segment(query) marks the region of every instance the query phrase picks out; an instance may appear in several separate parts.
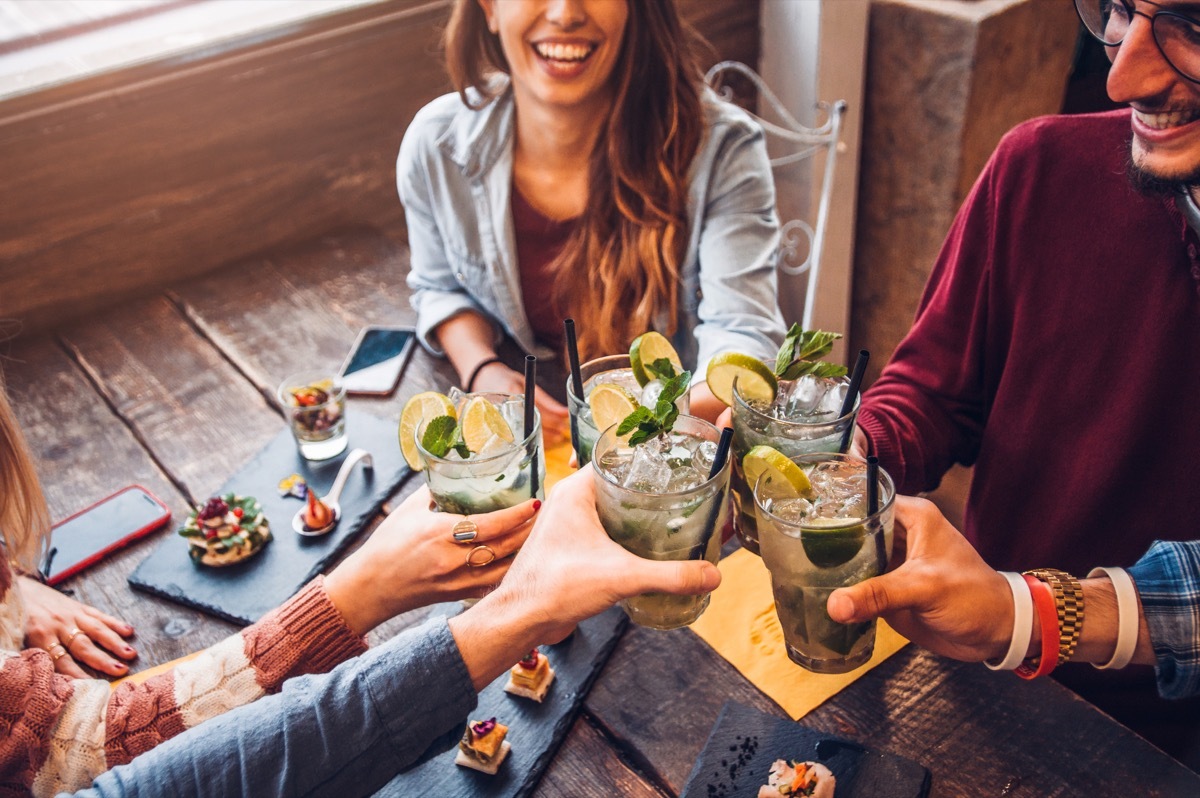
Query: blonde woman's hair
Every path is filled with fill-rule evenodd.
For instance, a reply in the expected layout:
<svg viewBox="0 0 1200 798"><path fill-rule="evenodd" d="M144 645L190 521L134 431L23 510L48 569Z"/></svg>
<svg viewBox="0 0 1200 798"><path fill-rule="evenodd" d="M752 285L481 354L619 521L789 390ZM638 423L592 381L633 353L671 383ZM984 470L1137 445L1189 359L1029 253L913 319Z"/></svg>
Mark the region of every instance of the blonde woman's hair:
<svg viewBox="0 0 1200 798"><path fill-rule="evenodd" d="M654 327L656 318L665 318L667 335L675 331L681 275L689 235L687 213L688 171L703 137L702 77L695 52L704 42L679 15L675 0L630 0L621 53L612 76L613 106L589 161L588 204L576 228L552 266L555 275L552 293L556 306L577 320L580 357L586 359L626 350L635 336ZM510 71L498 38L490 32L478 0L457 0L444 36L447 71L465 103L473 105L466 89L474 88L482 99L475 108L495 98L492 74Z"/></svg>
<svg viewBox="0 0 1200 798"><path fill-rule="evenodd" d="M0 530L7 558L20 570L31 573L37 570L49 542L50 530L50 515L28 446L18 426L6 392L2 373L0 373Z"/></svg>

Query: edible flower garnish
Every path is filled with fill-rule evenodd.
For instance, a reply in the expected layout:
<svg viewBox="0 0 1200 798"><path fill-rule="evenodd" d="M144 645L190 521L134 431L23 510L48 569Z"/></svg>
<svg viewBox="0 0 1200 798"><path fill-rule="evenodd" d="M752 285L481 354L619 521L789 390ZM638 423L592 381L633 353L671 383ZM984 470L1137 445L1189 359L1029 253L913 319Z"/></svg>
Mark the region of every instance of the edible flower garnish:
<svg viewBox="0 0 1200 798"><path fill-rule="evenodd" d="M294 473L277 483L281 498L291 496L303 500L307 499L307 483L301 475Z"/></svg>
<svg viewBox="0 0 1200 798"><path fill-rule="evenodd" d="M481 738L492 732L496 726L497 717L493 717L485 721L479 721L470 725L470 729L473 735Z"/></svg>

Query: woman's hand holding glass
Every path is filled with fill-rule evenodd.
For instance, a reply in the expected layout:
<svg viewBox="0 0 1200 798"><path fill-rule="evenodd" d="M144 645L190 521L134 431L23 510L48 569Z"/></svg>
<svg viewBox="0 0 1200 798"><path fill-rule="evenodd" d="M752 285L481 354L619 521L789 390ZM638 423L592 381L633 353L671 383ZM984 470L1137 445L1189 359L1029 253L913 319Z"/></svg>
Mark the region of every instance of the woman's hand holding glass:
<svg viewBox="0 0 1200 798"><path fill-rule="evenodd" d="M422 486L393 511L358 549L325 578L325 588L332 602L355 632L365 634L379 624L403 612L434 603L482 597L495 588L508 571L514 555L527 539L541 501L531 500L511 508L485 514L465 516L434 511L428 488Z"/></svg>

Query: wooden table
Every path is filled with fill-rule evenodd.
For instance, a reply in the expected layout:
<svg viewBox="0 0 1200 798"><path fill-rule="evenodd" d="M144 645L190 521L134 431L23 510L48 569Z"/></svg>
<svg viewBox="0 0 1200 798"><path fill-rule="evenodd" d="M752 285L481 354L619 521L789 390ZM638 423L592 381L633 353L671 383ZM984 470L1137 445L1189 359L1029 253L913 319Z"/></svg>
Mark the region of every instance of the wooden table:
<svg viewBox="0 0 1200 798"><path fill-rule="evenodd" d="M337 368L361 324L414 322L405 283L406 252L372 231L351 231L233 266L220 273L112 309L108 314L53 334L21 337L0 350L16 412L34 450L54 518L62 517L129 483L142 483L165 500L179 520L192 502L207 497L284 426L271 394L282 377L304 368ZM1012 676L933 657L910 646L803 719L806 725L918 760L933 772L932 795L1200 795L1200 778L1052 681L1025 684ZM676 796L681 789L725 700L732 700L783 716L783 712L689 630L661 633L630 626L597 681L536 792L545 796ZM133 547L68 584L78 598L134 623L140 655L134 672L201 649L236 631L234 625L130 589L125 578L166 532ZM351 399L351 408L395 419L405 399L418 391L448 388L454 377L448 366L418 351L396 396L388 400ZM373 635L382 640L424 619L423 611L392 620ZM399 490L402 497L420 483L416 478Z"/></svg>

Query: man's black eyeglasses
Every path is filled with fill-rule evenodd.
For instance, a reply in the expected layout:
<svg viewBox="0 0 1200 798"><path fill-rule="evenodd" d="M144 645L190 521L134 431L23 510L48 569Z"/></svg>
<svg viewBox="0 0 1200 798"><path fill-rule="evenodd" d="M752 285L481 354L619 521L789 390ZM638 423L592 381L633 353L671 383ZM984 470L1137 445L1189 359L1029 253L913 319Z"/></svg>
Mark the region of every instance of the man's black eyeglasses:
<svg viewBox="0 0 1200 798"><path fill-rule="evenodd" d="M1161 5L1145 0L1141 2L1157 9L1152 15L1136 9L1133 0L1075 0L1076 11L1085 27L1092 36L1106 46L1119 46L1131 27L1134 16L1141 16L1150 21L1153 38L1164 59L1186 79L1200 84L1200 21L1174 11L1164 9Z"/></svg>

